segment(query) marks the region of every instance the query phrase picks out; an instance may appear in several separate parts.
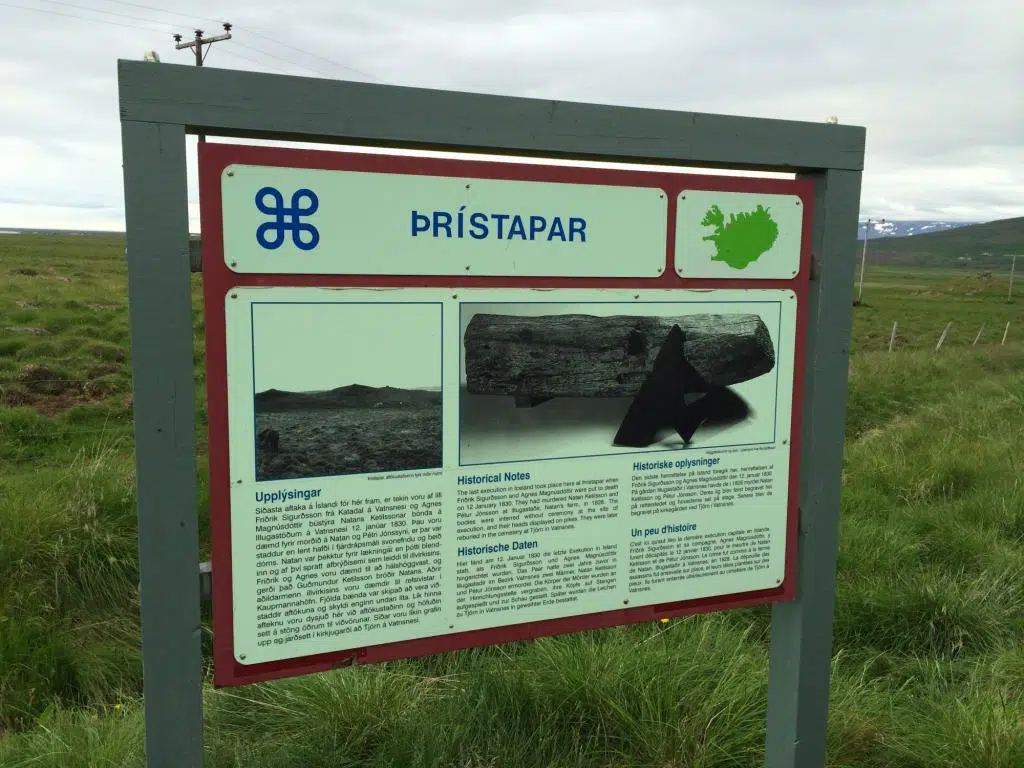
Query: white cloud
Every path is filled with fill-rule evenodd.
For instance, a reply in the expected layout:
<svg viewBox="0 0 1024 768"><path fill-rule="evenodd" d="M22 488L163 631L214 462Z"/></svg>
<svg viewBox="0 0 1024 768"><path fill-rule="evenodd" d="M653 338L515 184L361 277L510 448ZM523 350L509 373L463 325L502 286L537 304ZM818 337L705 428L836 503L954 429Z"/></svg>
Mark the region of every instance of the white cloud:
<svg viewBox="0 0 1024 768"><path fill-rule="evenodd" d="M124 226L115 59L140 59L147 49L156 49L164 62L189 64L190 51L176 51L169 35L176 30L189 38L197 25L215 34L222 19L235 23L234 40L214 45L206 65L387 82L437 88L815 121L838 115L840 122L867 126L869 133L861 214L887 217L980 220L1024 215L1024 91L1019 84L1024 67L1024 5L998 0L977 0L968 7L952 0L839 2L724 0L711 4L681 3L673 0L518 2L447 0L429 3L336 4L291 0L285 16L279 3L225 0L213 11L192 0L172 11L157 11L158 3L82 0L72 6L39 0L15 0L36 12L0 7L6 43L0 55L0 227L31 226L118 228Z"/></svg>

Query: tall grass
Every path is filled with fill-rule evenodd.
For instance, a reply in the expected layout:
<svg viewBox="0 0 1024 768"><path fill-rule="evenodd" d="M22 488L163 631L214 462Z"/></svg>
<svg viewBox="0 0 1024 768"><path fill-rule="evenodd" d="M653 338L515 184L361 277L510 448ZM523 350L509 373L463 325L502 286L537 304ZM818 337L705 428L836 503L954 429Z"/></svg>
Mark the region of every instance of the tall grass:
<svg viewBox="0 0 1024 768"><path fill-rule="evenodd" d="M941 350L864 351L884 324L855 320L860 348L851 360L827 764L836 768L1021 768L1024 754L1024 345L951 345ZM769 609L759 608L542 639L224 690L205 688L206 754L210 766L609 766L759 766L763 758ZM48 326L51 336L0 337L0 386L21 387L16 377L25 365L43 363L70 379L87 378L105 363L112 388L93 400L44 416L29 407L0 408L0 766L142 766L141 668L138 647L137 563L129 390L123 318L87 319L88 340L65 318L109 311L92 309L124 289L113 257L100 256L91 271L57 248L46 261L21 253L9 261L14 288L0 286L0 323ZM923 299L921 328L962 306L972 322L976 306ZM202 548L208 550L205 467L199 463ZM61 301L39 286L61 274L72 278ZM864 297L878 308L885 298L873 290ZM37 305L36 309L16 307L15 297Z"/></svg>
<svg viewBox="0 0 1024 768"><path fill-rule="evenodd" d="M101 704L123 693L138 693L141 672L137 647L137 565L133 477L130 465L115 442L98 444L92 452L81 451L64 470L51 469L7 478L0 486L0 520L4 534L0 539L0 571L6 575L0 593L4 621L0 642L0 727L21 728L52 704L84 705Z"/></svg>
<svg viewBox="0 0 1024 768"><path fill-rule="evenodd" d="M1024 765L1024 478L1018 470L1024 440L1024 348L1007 348L947 355L907 354L897 366L886 353L858 357L851 377L835 631L829 764L833 766L1006 767ZM762 609L563 636L207 693L207 755L212 766L512 766L755 766L762 760L767 672L767 611ZM6 726L20 731L0 743L0 765L54 765L141 765L131 467L112 442L51 473L52 489L25 481L1 497L6 532L0 559L4 572L18 574L17 588L3 590L18 633L8 633L4 655L21 654L20 673L3 677ZM8 527L14 504L36 510ZM898 385L904 381L915 389L911 398Z"/></svg>

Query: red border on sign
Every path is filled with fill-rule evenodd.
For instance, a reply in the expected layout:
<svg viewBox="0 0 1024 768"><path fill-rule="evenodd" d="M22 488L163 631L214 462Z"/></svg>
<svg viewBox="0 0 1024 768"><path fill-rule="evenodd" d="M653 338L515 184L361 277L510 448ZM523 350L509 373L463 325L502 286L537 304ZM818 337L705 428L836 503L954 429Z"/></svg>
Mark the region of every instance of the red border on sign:
<svg viewBox="0 0 1024 768"><path fill-rule="evenodd" d="M199 144L200 215L202 224L203 284L206 342L211 538L212 549L214 686L225 687L314 673L352 664L368 664L593 629L793 600L796 590L800 440L802 425L814 183L810 181L567 166L376 154L323 149L312 150L217 143ZM487 287L491 288L790 289L796 294L797 307L784 582L777 588L566 617L449 634L250 665L239 664L234 657L225 301L231 288L248 286L323 287ZM668 199L666 267L662 275L650 278L611 278L237 274L224 261L221 197L221 173L229 164L473 178L662 188ZM796 277L786 280L681 278L675 271L674 254L677 195L684 189L797 195L803 203L803 225L800 267Z"/></svg>

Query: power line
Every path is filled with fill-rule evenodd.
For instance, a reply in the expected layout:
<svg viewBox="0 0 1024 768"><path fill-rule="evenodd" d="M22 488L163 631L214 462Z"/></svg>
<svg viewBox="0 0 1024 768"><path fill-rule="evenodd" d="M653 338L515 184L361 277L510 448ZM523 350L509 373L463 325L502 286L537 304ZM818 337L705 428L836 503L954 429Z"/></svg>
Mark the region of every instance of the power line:
<svg viewBox="0 0 1024 768"><path fill-rule="evenodd" d="M218 55L233 57L260 66L265 66L279 73L283 73L279 69L262 61L238 53L234 50L224 50ZM239 45L236 41L236 45Z"/></svg>
<svg viewBox="0 0 1024 768"><path fill-rule="evenodd" d="M214 19L211 17L205 17L194 14L186 14L178 12L168 11L164 9L153 6L121 0L98 0L104 2L111 4L126 6L153 11L167 15L194 20L206 21L218 24L222 24L224 19Z"/></svg>
<svg viewBox="0 0 1024 768"><path fill-rule="evenodd" d="M253 36L261 38L276 45L287 48L319 60L339 69L346 70L381 83L385 81L373 74L339 62L295 45L271 37L247 25L235 23L234 28L239 31L244 31ZM211 21L218 24L223 23L223 19L215 19L196 15L190 16L177 12L168 11L149 5L131 2L127 0L99 0L112 4L133 7L183 18L198 19L204 21ZM260 50L250 46L244 46L256 51L320 74L329 75L313 68L298 63Z"/></svg>
<svg viewBox="0 0 1024 768"><path fill-rule="evenodd" d="M167 33L171 25L167 25L162 29L151 26L144 26L99 18L87 17L56 10L18 5L4 2L0 2L0 7L10 8L29 12L46 14L94 23L123 28L153 32ZM233 51L225 51L224 54L259 66L263 66L279 73L281 70L273 65ZM138 18L150 24L163 24L154 20Z"/></svg>
<svg viewBox="0 0 1024 768"><path fill-rule="evenodd" d="M84 11L149 23L160 24L165 27L171 27L169 23L147 18L105 10L97 9L80 4L65 2L62 0L38 0L51 5L69 7L77 11Z"/></svg>
<svg viewBox="0 0 1024 768"><path fill-rule="evenodd" d="M260 37L269 41L319 59L338 68L346 70L383 83L382 79L371 73L346 65L340 63L298 47L289 44L282 41L278 41L252 29L246 26L240 28L255 36Z"/></svg>
<svg viewBox="0 0 1024 768"><path fill-rule="evenodd" d="M69 13L47 9L24 6L7 3L0 3L0 7L4 7L31 12L40 13L103 24L125 28L142 30L153 32L163 32L167 29L156 29L152 27L142 27L138 25L117 22L75 15Z"/></svg>
<svg viewBox="0 0 1024 768"><path fill-rule="evenodd" d="M136 21L155 26L142 26L45 8L26 6L0 2L0 6L31 12L41 13L125 28L162 32L172 27L171 22L57 0L38 0L44 3L77 11ZM385 82L374 74L349 66L294 45L276 39L246 26L235 24L235 29L242 30L276 45L293 50L336 67L379 82ZM325 77L330 78L332 74L284 56L250 45L236 41L236 45L262 55ZM108 3L138 8L176 17L213 21L212 17L194 16L168 11L149 5L118 0L99 0ZM238 58L256 64L263 64L255 59L238 54L231 54Z"/></svg>
<svg viewBox="0 0 1024 768"><path fill-rule="evenodd" d="M266 56L307 70L326 77L332 76L329 74L287 58L247 44L235 42L237 46Z"/></svg>

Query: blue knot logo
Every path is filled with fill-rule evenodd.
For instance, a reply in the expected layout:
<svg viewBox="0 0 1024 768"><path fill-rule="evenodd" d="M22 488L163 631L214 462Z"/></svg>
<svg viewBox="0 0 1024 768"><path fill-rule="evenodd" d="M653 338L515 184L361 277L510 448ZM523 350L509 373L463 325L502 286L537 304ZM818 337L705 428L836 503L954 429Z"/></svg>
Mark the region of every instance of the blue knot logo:
<svg viewBox="0 0 1024 768"><path fill-rule="evenodd" d="M309 189L298 189L291 196L290 206L285 207L283 194L274 187L267 186L260 189L255 195L255 204L260 212L274 218L262 224L257 228L256 239L263 248L272 250L280 248L285 242L286 233L290 232L293 245L300 250L307 251L313 250L318 245L320 237L318 230L314 225L302 222L302 218L311 216L318 210L319 204L317 195ZM302 234L308 235L308 240L303 240Z"/></svg>

